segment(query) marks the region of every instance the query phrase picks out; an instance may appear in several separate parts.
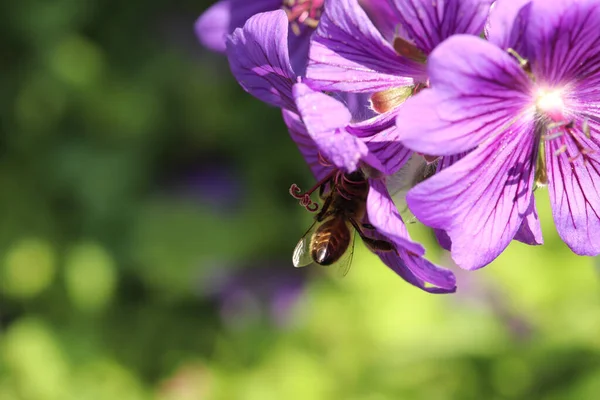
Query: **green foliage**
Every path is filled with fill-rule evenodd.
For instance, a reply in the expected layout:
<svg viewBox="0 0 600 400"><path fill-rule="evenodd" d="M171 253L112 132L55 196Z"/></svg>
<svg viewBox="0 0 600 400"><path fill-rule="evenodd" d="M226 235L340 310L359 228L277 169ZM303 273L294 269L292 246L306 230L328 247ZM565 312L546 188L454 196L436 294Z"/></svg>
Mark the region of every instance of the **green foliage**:
<svg viewBox="0 0 600 400"><path fill-rule="evenodd" d="M0 222L0 400L195 400L344 399L355 400L420 399L592 399L600 392L600 289L593 259L574 256L555 233L545 192L537 191L546 244L538 249L515 243L493 264L478 272L458 272L460 291L455 295L431 296L408 286L359 245L350 274L340 281L315 268L308 275L291 267L291 249L310 223L310 218L286 192L292 182L309 187L313 181L297 149L286 133L278 110L268 108L244 93L232 79L225 60L200 48L193 35L193 21L210 2L27 0L0 4ZM268 265L306 283L298 301L285 311L287 318L273 317L274 300L260 292L263 282L283 291L288 287L261 269ZM233 303L222 283L246 268L256 282L242 289ZM451 259L434 245L430 231L416 225L413 236L428 243L429 253L439 263L451 265Z"/></svg>

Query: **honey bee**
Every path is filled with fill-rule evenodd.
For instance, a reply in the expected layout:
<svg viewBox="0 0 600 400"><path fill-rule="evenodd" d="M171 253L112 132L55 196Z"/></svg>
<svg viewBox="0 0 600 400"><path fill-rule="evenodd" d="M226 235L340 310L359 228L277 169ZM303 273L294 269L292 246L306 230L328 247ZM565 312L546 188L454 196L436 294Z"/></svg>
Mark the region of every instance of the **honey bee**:
<svg viewBox="0 0 600 400"><path fill-rule="evenodd" d="M320 195L323 201L323 206L316 216L314 222L298 243L293 252L293 265L298 268L314 263L324 266L338 265L341 276L346 275L350 268L354 250L355 235L358 234L369 249L373 251L395 251L394 245L387 241L373 238L366 235L364 229L373 230L373 226L362 222L366 214L366 202L369 189L369 183L363 172L359 170L352 173L338 172L327 182L320 186ZM327 194L323 194L328 187Z"/></svg>

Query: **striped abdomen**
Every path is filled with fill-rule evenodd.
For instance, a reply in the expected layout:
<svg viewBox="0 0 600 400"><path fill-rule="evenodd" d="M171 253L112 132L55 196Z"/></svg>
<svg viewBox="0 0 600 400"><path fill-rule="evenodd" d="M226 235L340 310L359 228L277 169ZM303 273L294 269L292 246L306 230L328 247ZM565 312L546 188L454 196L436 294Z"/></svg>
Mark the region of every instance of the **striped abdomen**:
<svg viewBox="0 0 600 400"><path fill-rule="evenodd" d="M320 225L314 233L311 240L310 247L311 256L316 263L322 265L330 265L336 262L345 253L349 246L351 241L351 233L344 219L338 217L329 220Z"/></svg>

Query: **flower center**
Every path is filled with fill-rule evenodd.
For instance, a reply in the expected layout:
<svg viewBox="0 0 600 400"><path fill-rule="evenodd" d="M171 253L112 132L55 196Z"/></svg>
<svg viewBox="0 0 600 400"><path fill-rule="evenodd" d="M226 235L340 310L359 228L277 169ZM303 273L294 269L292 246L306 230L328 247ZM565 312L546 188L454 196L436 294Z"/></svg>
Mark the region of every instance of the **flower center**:
<svg viewBox="0 0 600 400"><path fill-rule="evenodd" d="M542 113L554 122L558 122L564 119L564 103L561 90L538 89L535 102L538 112Z"/></svg>
<svg viewBox="0 0 600 400"><path fill-rule="evenodd" d="M567 117L563 90L557 89L538 88L535 94L536 122L536 134L540 140L540 144L536 169L535 178L537 186L543 186L547 184L548 179L546 167L546 142L550 141L559 140L560 144L554 152L554 156L559 156L566 153L569 162L573 162L580 157L584 157L584 163L591 151L585 145L584 140L578 132L582 132L588 139L590 136L590 128L585 120L581 126L576 126L575 121ZM575 145L576 150L568 150L567 139Z"/></svg>
<svg viewBox="0 0 600 400"><path fill-rule="evenodd" d="M301 27L307 27L313 29L317 27L320 17L322 13L324 0L283 0L282 8L287 14L292 30L296 35L300 35L302 32Z"/></svg>

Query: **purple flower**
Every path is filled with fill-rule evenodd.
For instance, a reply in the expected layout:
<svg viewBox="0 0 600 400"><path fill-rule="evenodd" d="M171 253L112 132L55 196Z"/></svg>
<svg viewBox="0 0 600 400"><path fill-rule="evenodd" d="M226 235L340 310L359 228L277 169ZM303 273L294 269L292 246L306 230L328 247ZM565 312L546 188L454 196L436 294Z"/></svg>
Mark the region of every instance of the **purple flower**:
<svg viewBox="0 0 600 400"><path fill-rule="evenodd" d="M204 155L201 160L190 165L176 166L174 173L169 173L165 182L160 184L168 194L183 198L191 198L210 207L217 212L228 213L234 212L240 209L243 189L243 183L237 172L226 159L215 156Z"/></svg>
<svg viewBox="0 0 600 400"><path fill-rule="evenodd" d="M263 314L267 314L272 321L280 326L286 326L290 321L290 315L294 306L300 298L308 279L306 275L300 271L283 268L285 263L280 260L262 260L258 262L236 267L236 270L217 268L218 273L203 282L202 293L218 300L220 307L220 313L224 321L231 325L237 325L258 318Z"/></svg>
<svg viewBox="0 0 600 400"><path fill-rule="evenodd" d="M326 182L329 176L334 175L336 180L343 179L345 174L361 169L368 172L371 176L368 180L369 189L366 201L366 214L362 222L364 226L373 226L373 239L386 241L394 245L396 251L374 251L384 263L408 282L428 292L437 293L454 292L456 288L454 276L451 271L438 267L422 257L424 250L420 245L412 241L386 186L386 177L382 173L386 168L380 159L380 152L373 152L366 146L365 139L378 140L380 133L362 139L351 133L356 131L356 126L350 123L350 114L343 104L331 97L319 92L315 92L301 82L293 86L293 94L297 101L298 115L290 110L284 110L284 118L293 140L297 143L302 154L312 170L318 182L317 187Z"/></svg>
<svg viewBox="0 0 600 400"><path fill-rule="evenodd" d="M436 46L451 35L460 33L479 34L483 31L492 0L449 0L445 1L413 0L368 1L348 0L329 0L316 32L311 42L307 72L308 83L314 88L321 90L345 91L359 93L371 93L371 106L374 111L383 114L390 113L389 118L394 118L404 100L427 86L426 58ZM443 232L439 232L440 245L447 249L451 243ZM393 147L403 154L411 154L397 143ZM440 170L451 165L450 159L440 163ZM389 137L398 135L391 127Z"/></svg>
<svg viewBox="0 0 600 400"><path fill-rule="evenodd" d="M383 114L390 113L389 118L394 118L404 101L427 86L428 80L426 66L427 57L438 44L451 35L459 33L480 34L484 27L493 0L450 0L444 1L410 0L369 1L347 0L329 0L316 33L312 38L306 77L311 87L321 90L345 91L359 93L371 93L371 106L374 111ZM404 154L411 154L396 143L395 148ZM450 241L445 240L439 243L447 249ZM450 165L450 160L440 164L440 169ZM391 134L397 137L397 132L390 128Z"/></svg>
<svg viewBox="0 0 600 400"><path fill-rule="evenodd" d="M226 51L226 37L237 28L242 26L252 16L259 13L281 9L285 11L293 34L287 37L292 54L292 62L298 69L303 69L306 63L310 36L316 27L322 12L324 0L221 0L204 12L197 20L195 26L195 32L202 44L213 51L222 52Z"/></svg>
<svg viewBox="0 0 600 400"><path fill-rule="evenodd" d="M357 0L329 0L316 32L311 43L307 73L313 87L322 90L357 92L379 92L427 81L425 62L428 54L440 43L453 34L462 33L478 34L482 32L492 0L449 0L445 1L411 0L372 1L365 5L366 13ZM377 23L377 27L372 23L371 18Z"/></svg>
<svg viewBox="0 0 600 400"><path fill-rule="evenodd" d="M369 186L364 224L373 227L375 239L386 240L394 245L394 251L376 251L385 263L408 282L427 291L437 293L455 291L455 278L451 271L438 267L422 257L424 248L411 240L399 214L387 190L385 174L396 172L409 154L398 143L391 132L395 131L393 119L385 115L377 116L367 121L353 122L352 115L343 103L300 82L290 63L286 38L288 26L286 15L281 10L257 15L249 19L243 29L237 29L227 42L229 60L232 71L244 89L256 97L270 104L281 108L292 138L297 144L318 182L317 187L325 183L332 177L339 179L349 173L362 169L370 172L368 182ZM310 207L310 193L306 193L303 205Z"/></svg>
<svg viewBox="0 0 600 400"><path fill-rule="evenodd" d="M459 161L408 192L408 204L417 217L427 225L446 230L452 242L452 255L457 264L466 269L480 268L495 259L516 235L523 241L535 244L543 242L533 195L535 187L548 185L555 223L560 236L575 253L582 255L596 255L600 253L600 96L600 2L593 0L569 1L536 0L529 2L500 0L494 9L489 22L489 42L473 36L459 35L449 39L436 48L429 58L428 65L431 87L406 102L399 112L398 125L404 144L414 150L429 154L448 155L475 149Z"/></svg>

